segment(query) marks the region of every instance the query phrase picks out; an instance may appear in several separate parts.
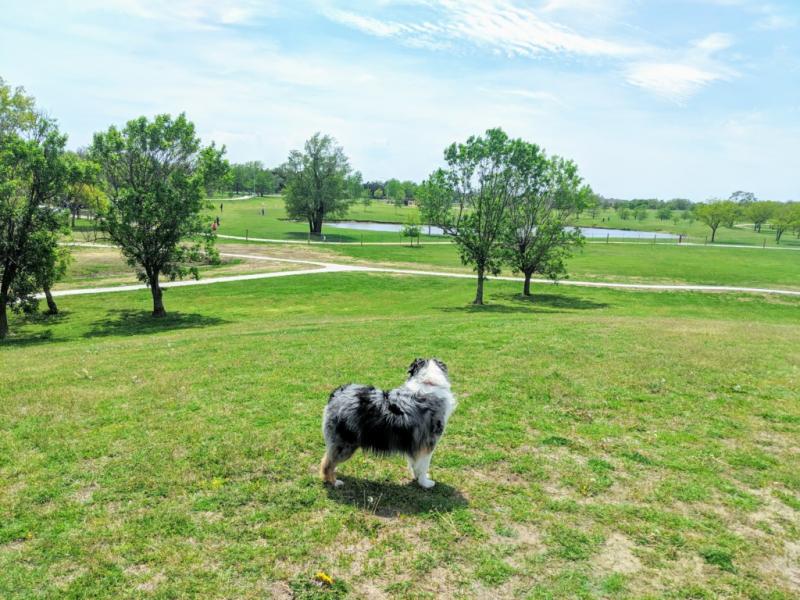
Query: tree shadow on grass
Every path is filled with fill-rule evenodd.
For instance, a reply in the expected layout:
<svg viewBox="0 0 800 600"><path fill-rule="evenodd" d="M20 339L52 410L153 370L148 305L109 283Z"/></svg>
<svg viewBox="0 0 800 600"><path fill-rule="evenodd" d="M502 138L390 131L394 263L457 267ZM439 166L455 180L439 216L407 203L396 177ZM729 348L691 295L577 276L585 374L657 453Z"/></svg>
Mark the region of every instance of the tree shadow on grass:
<svg viewBox="0 0 800 600"><path fill-rule="evenodd" d="M326 486L328 496L333 501L358 507L377 516L390 518L405 514L416 514L432 512L448 512L468 505L466 498L457 490L451 486L438 482L432 489L424 490L414 482L403 484L381 481L376 481L339 475L344 484L340 487Z"/></svg>
<svg viewBox="0 0 800 600"><path fill-rule="evenodd" d="M177 312L168 313L165 317L157 318L153 317L150 311L138 310L119 309L107 311L105 318L96 321L91 324L91 329L83 335L84 338L149 334L172 330L188 329L218 325L229 322L223 319L199 314L189 314Z"/></svg>
<svg viewBox="0 0 800 600"><path fill-rule="evenodd" d="M487 314L536 313L551 313L566 312L570 310L588 310L608 308L610 305L606 303L595 302L587 299L555 294L538 294L531 296L524 296L520 294L493 294L493 299L504 303L494 303L490 301L483 305L470 305L440 308L444 312Z"/></svg>
<svg viewBox="0 0 800 600"><path fill-rule="evenodd" d="M534 294L530 296L525 296L521 294L499 294L498 297L524 305L540 307L560 308L576 310L589 310L606 308L610 307L610 304L567 295L553 294Z"/></svg>
<svg viewBox="0 0 800 600"><path fill-rule="evenodd" d="M54 341L52 329L39 330L34 333L25 330L26 326L31 325L41 326L54 325L62 322L67 319L69 312L61 310L58 314L54 315L39 311L31 314L20 316L11 326L11 330L8 335L4 340L0 340L0 346L5 346L9 347L16 346L27 346L50 342Z"/></svg>

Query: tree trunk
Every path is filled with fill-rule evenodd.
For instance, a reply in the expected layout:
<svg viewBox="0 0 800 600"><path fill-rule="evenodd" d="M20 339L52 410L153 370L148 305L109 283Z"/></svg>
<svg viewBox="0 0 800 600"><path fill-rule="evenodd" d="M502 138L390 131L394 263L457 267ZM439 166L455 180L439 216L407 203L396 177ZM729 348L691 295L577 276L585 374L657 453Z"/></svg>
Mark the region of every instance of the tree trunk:
<svg viewBox="0 0 800 600"><path fill-rule="evenodd" d="M715 239L715 236L717 229L715 226L712 230L711 243L714 243Z"/></svg>
<svg viewBox="0 0 800 600"><path fill-rule="evenodd" d="M484 280L485 276L483 267L478 267L478 278L476 294L475 300L473 302L474 305L484 305L483 296Z"/></svg>
<svg viewBox="0 0 800 600"><path fill-rule="evenodd" d="M58 309L57 305L54 300L49 286L45 286L44 291L48 308L48 314L53 315L58 314Z"/></svg>
<svg viewBox="0 0 800 600"><path fill-rule="evenodd" d="M777 230L776 231L776 242L779 246L783 231L779 229Z"/></svg>
<svg viewBox="0 0 800 600"><path fill-rule="evenodd" d="M7 300L4 295L0 299L0 340L5 339L8 333L9 328L8 328L7 305Z"/></svg>
<svg viewBox="0 0 800 600"><path fill-rule="evenodd" d="M72 213L72 227L74 230L76 223L76 211L73 210Z"/></svg>
<svg viewBox="0 0 800 600"><path fill-rule="evenodd" d="M322 214L317 213L311 220L311 231L312 235L322 236L321 235L322 226L323 222L323 218Z"/></svg>
<svg viewBox="0 0 800 600"><path fill-rule="evenodd" d="M163 293L158 280L158 274L156 273L150 280L150 286L153 299L153 308L152 317L163 317L167 315L163 304Z"/></svg>
<svg viewBox="0 0 800 600"><path fill-rule="evenodd" d="M531 296L530 288L530 284L532 275L532 272L524 272L524 281L523 296Z"/></svg>

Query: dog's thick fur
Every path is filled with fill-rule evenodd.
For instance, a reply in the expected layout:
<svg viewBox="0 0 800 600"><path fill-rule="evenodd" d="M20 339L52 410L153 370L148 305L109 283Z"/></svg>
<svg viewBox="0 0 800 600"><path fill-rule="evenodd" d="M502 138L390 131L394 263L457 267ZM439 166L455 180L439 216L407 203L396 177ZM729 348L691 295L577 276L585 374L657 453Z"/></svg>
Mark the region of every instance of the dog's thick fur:
<svg viewBox="0 0 800 600"><path fill-rule="evenodd" d="M433 451L443 432L448 419L457 404L452 393L446 364L436 359L419 359L415 360L408 368L408 378L404 385L390 391L383 391L372 386L349 384L340 387L332 392L323 415L323 430L327 451L321 463L321 475L325 482L336 486L343 485L334 475L337 465L349 459L358 448L378 454L405 453L413 476L422 488L430 488L435 484L428 476L428 469Z"/></svg>

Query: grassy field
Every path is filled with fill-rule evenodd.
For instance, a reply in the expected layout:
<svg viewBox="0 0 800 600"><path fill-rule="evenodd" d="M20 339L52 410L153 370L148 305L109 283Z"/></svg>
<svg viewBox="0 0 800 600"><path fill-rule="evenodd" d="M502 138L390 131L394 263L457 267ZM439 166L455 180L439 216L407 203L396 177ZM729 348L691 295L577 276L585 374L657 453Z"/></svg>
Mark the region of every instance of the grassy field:
<svg viewBox="0 0 800 600"><path fill-rule="evenodd" d="M577 280L696 284L763 287L778 287L786 289L800 289L800 252L772 250L681 246L669 245L591 243L576 252L567 264L570 278ZM411 268L468 271L460 262L456 249L452 246L426 245L420 247L384 246L324 246L324 252L367 262Z"/></svg>
<svg viewBox="0 0 800 600"><path fill-rule="evenodd" d="M213 199L214 215L220 215L222 220L220 233L232 235L249 235L255 237L306 240L308 231L306 224L286 220L283 201L279 195L245 200ZM632 217L622 221L615 210L599 210L594 217L586 211L577 222L581 226L670 233L687 236L691 242L701 243L710 238L710 229L700 221L688 222L680 219L678 223L659 220L654 210L647 211L647 218L641 222ZM398 207L382 202L374 202L366 209L360 204L354 204L344 220L354 220L405 223L411 217L419 217L417 207ZM732 228L720 228L717 233L716 242L723 244L734 244L775 246L774 233L768 226L763 226L763 233L756 233L745 223ZM360 242L363 238L363 242L402 242L403 238L398 233L349 230L323 226L323 233L328 241ZM787 247L800 247L800 240L790 233L785 235L781 245ZM423 235L422 240L441 241L441 237ZM220 201L224 204L223 213L218 212ZM261 208L265 209L265 215L261 217Z"/></svg>
<svg viewBox="0 0 800 600"><path fill-rule="evenodd" d="M63 298L58 319L12 320L13 336L0 351L0 598L234 598L505 598L796 598L800 592L800 408L797 403L800 300L726 294L655 293L537 287L534 303L519 298L517 284L492 282L487 308L469 308L474 282L415 277L339 273L167 290L168 319L153 322L147 292ZM439 484L430 492L410 485L403 460L358 456L341 467L342 489L323 488L315 472L323 450L319 420L330 389L347 381L396 386L413 357L435 355L448 362L459 404L433 461L431 475ZM314 584L318 570L333 576L333 588Z"/></svg>

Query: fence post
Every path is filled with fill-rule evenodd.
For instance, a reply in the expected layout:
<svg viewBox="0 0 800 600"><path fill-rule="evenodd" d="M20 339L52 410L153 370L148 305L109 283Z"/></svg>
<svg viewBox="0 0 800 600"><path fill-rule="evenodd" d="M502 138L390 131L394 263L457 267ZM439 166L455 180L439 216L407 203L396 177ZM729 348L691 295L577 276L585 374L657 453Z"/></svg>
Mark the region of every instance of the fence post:
<svg viewBox="0 0 800 600"><path fill-rule="evenodd" d="M607 243L608 245L609 241L610 234L607 234L606 244Z"/></svg>
<svg viewBox="0 0 800 600"><path fill-rule="evenodd" d="M249 241L249 229L246 229L246 241Z"/></svg>

